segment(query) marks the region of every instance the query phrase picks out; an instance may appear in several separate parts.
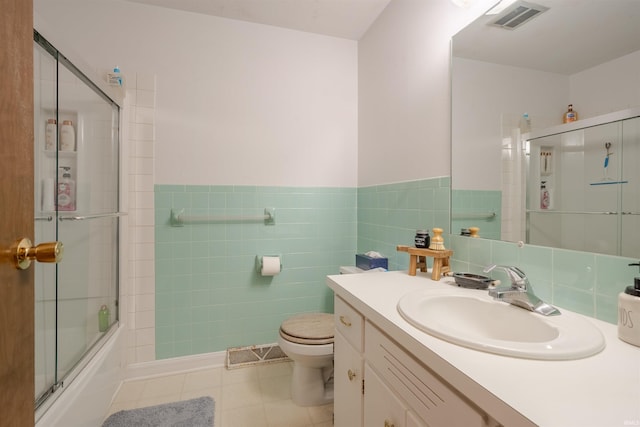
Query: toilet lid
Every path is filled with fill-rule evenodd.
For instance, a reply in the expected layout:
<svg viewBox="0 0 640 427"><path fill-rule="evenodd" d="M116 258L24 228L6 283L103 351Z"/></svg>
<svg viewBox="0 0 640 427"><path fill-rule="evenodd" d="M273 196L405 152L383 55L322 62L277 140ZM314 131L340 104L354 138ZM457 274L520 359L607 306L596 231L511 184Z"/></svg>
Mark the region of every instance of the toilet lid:
<svg viewBox="0 0 640 427"><path fill-rule="evenodd" d="M293 342L305 344L326 344L334 342L334 318L332 314L322 313L305 313L292 316L284 321L281 326L280 331L281 336L286 339Z"/></svg>

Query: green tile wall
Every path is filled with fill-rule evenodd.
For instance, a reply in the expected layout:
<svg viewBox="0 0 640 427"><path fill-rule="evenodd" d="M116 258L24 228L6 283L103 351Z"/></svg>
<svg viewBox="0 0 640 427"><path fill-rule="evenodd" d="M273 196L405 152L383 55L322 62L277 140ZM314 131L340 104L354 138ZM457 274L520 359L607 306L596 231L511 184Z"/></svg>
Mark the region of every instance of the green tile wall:
<svg viewBox="0 0 640 427"><path fill-rule="evenodd" d="M280 322L293 313L312 311L333 312L333 295L325 283L326 274L337 274L339 265L353 264L357 237L356 188L304 188L284 187L155 185L156 289L156 358L160 359L209 352L222 351L229 347L276 342ZM260 222L226 222L172 227L169 222L171 208L184 209L187 215L263 215L265 206L276 208L276 220L274 226ZM282 256L283 270L278 276L262 277L255 271L255 257L260 254Z"/></svg>
<svg viewBox="0 0 640 427"><path fill-rule="evenodd" d="M388 256L390 270L408 269L408 255L395 251L398 244L412 245L416 229L440 227L445 230L445 245L455 252L451 262L452 270L480 273L485 266L497 263L515 265L524 270L539 296L550 303L615 324L617 320L617 295L639 273L628 265L633 259L533 246L459 236L456 228L450 235L450 179L446 177L358 188L320 188L221 186L182 186L160 185L155 186L156 236L156 355L158 359L225 350L229 347L276 342L279 324L292 313L314 311L333 312L333 295L325 283L325 275L337 273L339 265L354 265L354 253L375 250ZM265 206L276 208L276 224L228 222L171 227L169 221L171 208L180 208L190 215L263 215ZM282 256L283 272L272 278L262 277L255 272L255 257L259 254L278 254ZM495 208L499 213L499 204L477 208Z"/></svg>
<svg viewBox="0 0 640 427"><path fill-rule="evenodd" d="M529 245L519 246L518 244L484 239L476 239L455 235L449 237L454 254L451 264L453 271L469 272L483 274L482 269L491 264L514 265L522 269L529 279L537 295L544 300L558 306L611 323L617 324L617 295L627 286L633 283L633 278L638 275L636 268L627 265L638 260L627 258ZM497 272L494 276L504 282L508 279Z"/></svg>
<svg viewBox="0 0 640 427"><path fill-rule="evenodd" d="M398 270L407 269L409 264L409 256L403 252L397 252L396 246L400 244L413 245L416 229L426 229L430 230L435 227L442 228L445 233L449 234L450 190L450 177L441 177L423 180L358 188L358 234L357 247L359 252L378 251L389 258L389 270Z"/></svg>
<svg viewBox="0 0 640 427"><path fill-rule="evenodd" d="M452 204L451 202L452 209L455 214L452 218L452 230L454 234L459 234L462 228L479 227L481 236L490 239L500 239L501 235L501 215L502 195L500 191L460 190L452 190L451 192ZM495 217L485 218L484 214L495 213Z"/></svg>

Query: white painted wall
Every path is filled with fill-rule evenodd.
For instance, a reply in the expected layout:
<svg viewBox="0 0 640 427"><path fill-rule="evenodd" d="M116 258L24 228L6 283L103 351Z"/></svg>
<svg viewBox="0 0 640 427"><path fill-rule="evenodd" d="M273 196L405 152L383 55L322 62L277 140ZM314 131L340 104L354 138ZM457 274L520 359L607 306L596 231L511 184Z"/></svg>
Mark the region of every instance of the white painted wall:
<svg viewBox="0 0 640 427"><path fill-rule="evenodd" d="M519 68L460 58L453 58L453 117L454 125L452 130L453 144L452 153L453 187L457 189L474 190L500 190L502 181L502 151L500 143L504 135L511 135L511 127L517 127L520 115L527 112L531 118L533 129L548 126L547 122L555 117L560 120L569 98L569 77L562 75Z"/></svg>
<svg viewBox="0 0 640 427"><path fill-rule="evenodd" d="M358 47L359 120L358 185L365 186L450 175L450 37L482 13L491 1L476 2L472 8L464 9L455 6L448 0L393 0L361 40Z"/></svg>
<svg viewBox="0 0 640 427"><path fill-rule="evenodd" d="M640 50L614 60L570 76L570 87L571 101L579 114L579 118L583 119L621 110L640 105Z"/></svg>
<svg viewBox="0 0 640 427"><path fill-rule="evenodd" d="M118 64L125 74L138 72L156 74L157 80L155 154L155 184L168 184L311 186L356 186L357 179L357 45L355 41L115 0L102 1L86 0L35 0L35 10L55 28L54 40L69 40L87 63L104 72Z"/></svg>

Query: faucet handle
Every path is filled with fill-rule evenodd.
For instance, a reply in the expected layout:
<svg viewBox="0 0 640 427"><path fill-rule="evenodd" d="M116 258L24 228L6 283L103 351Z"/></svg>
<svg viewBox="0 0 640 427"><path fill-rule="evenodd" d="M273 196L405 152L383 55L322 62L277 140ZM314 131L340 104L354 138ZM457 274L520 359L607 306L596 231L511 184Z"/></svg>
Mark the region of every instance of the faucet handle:
<svg viewBox="0 0 640 427"><path fill-rule="evenodd" d="M527 291L530 285L528 280L524 272L520 269L514 266L496 265L491 265L482 270L486 273L490 272L496 268L504 270L508 276L511 282L511 288L523 291Z"/></svg>

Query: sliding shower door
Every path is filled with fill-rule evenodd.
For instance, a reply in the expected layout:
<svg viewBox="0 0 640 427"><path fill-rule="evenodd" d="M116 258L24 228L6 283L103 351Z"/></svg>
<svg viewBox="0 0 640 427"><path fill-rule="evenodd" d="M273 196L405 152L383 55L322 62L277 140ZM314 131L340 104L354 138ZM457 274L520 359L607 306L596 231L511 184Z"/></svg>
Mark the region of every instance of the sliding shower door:
<svg viewBox="0 0 640 427"><path fill-rule="evenodd" d="M37 264L35 272L35 313L36 407L42 405L48 397L71 382L118 319L119 139L119 107L38 33L34 33L34 112L35 210L35 241L61 241L64 246L64 257L60 264Z"/></svg>
<svg viewBox="0 0 640 427"><path fill-rule="evenodd" d="M637 166L640 159L640 118L632 117L529 140L530 145L527 208L527 242L532 244L612 255L636 257L640 250L640 170Z"/></svg>
<svg viewBox="0 0 640 427"><path fill-rule="evenodd" d="M638 167L640 160L640 118L627 119L622 123L623 129L623 150L620 154L622 165L623 177L628 181L627 185L621 186L622 196L622 228L620 246L622 255L637 258L640 252L640 167Z"/></svg>

